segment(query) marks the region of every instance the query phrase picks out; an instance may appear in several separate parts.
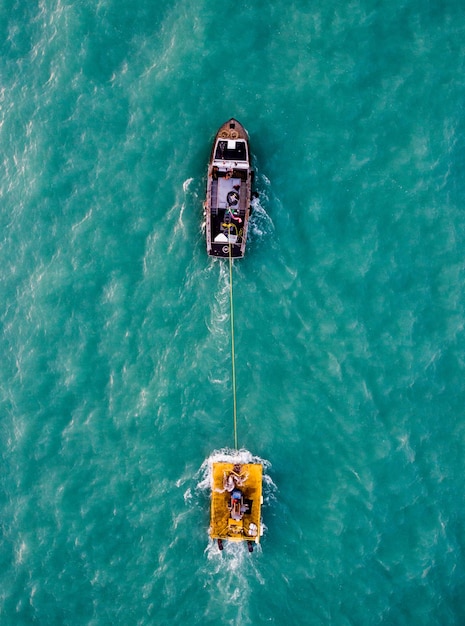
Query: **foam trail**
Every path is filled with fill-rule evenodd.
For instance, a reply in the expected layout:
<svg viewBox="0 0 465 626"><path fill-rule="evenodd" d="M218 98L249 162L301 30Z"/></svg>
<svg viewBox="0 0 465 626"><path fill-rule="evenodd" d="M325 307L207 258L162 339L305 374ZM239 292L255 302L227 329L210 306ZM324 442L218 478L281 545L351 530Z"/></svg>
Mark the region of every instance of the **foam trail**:
<svg viewBox="0 0 465 626"><path fill-rule="evenodd" d="M262 203L262 199L265 205L268 200L268 197L266 193L262 192L260 197L252 199L251 205L252 209L252 214L250 220L250 228L249 232L252 240L256 238L260 239L264 237L270 237L275 231L275 226L272 219L266 210Z"/></svg>

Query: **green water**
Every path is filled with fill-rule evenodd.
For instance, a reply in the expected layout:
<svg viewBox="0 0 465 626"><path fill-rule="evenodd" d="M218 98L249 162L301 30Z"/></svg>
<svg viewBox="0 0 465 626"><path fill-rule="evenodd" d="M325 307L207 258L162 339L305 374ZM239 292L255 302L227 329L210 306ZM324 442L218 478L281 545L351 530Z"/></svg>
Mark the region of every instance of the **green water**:
<svg viewBox="0 0 465 626"><path fill-rule="evenodd" d="M86 0L3 1L0 5L0 233L1 361L0 620L3 625L194 625L460 625L465 623L464 494L465 385L464 332L465 9L461 1L245 2ZM254 555L233 544L220 553L209 539L208 465L233 445L228 265L207 257L201 223L207 159L216 129L233 115L249 130L258 194L246 257L234 265L239 446L265 463L264 536Z"/></svg>

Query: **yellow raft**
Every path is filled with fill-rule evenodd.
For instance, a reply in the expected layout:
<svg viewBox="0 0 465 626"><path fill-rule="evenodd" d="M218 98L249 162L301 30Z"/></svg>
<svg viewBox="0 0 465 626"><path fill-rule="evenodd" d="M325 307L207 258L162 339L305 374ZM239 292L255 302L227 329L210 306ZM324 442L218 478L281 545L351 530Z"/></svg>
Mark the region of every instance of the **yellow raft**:
<svg viewBox="0 0 465 626"><path fill-rule="evenodd" d="M249 551L253 551L253 542L259 543L261 532L261 505L263 501L262 492L262 465L256 463L236 464L225 462L214 462L212 472L211 512L210 535L212 539L217 539L219 548L223 548L222 541L248 541Z"/></svg>

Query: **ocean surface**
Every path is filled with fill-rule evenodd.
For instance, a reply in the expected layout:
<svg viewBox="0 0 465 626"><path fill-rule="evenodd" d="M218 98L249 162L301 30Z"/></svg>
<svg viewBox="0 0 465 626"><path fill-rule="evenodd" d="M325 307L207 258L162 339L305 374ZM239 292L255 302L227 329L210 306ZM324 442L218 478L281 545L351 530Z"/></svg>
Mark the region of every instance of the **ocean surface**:
<svg viewBox="0 0 465 626"><path fill-rule="evenodd" d="M463 0L277 0L269 1L1 0L0 9L0 623L4 626L278 625L285 626L465 625L465 5ZM208 157L216 128L233 115L249 130L258 190L246 257L233 263L239 452L234 452L228 264L206 257L202 213ZM222 554L209 539L209 473L213 459L228 456L260 459L265 468L262 542L251 556L243 545L227 545Z"/></svg>

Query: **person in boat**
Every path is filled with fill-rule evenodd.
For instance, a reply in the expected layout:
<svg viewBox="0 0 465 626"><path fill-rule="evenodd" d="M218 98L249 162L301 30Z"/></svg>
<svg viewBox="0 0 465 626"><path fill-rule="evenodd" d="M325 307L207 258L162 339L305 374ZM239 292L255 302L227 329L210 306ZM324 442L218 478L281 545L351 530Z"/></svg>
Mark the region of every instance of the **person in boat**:
<svg viewBox="0 0 465 626"><path fill-rule="evenodd" d="M235 487L235 484L234 479L232 474L226 474L225 472L223 483L224 489L229 492L233 491Z"/></svg>
<svg viewBox="0 0 465 626"><path fill-rule="evenodd" d="M231 495L231 500L230 504L228 508L230 509L231 513L231 518L235 520L241 520L247 508L244 504L243 499L242 493L239 489L234 489Z"/></svg>
<svg viewBox="0 0 465 626"><path fill-rule="evenodd" d="M233 492L236 487L242 487L246 480L248 475L242 473L242 468L240 464L234 464L232 471L227 474L225 472L223 481L224 489L229 492Z"/></svg>
<svg viewBox="0 0 465 626"><path fill-rule="evenodd" d="M237 213L238 213L237 210L230 207L228 207L227 212L227 213L233 220L238 222L240 225L242 222L242 220Z"/></svg>

